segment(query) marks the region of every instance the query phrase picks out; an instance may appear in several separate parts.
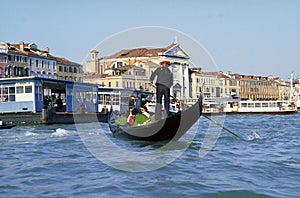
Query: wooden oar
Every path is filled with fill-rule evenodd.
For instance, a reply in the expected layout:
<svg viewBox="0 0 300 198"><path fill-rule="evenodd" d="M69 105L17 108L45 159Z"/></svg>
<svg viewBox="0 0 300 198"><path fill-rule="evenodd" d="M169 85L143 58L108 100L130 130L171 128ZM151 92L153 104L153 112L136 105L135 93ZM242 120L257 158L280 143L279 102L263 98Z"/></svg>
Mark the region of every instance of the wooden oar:
<svg viewBox="0 0 300 198"><path fill-rule="evenodd" d="M241 137L235 133L227 128L223 126L223 125L209 117L209 116L202 114L202 116L206 118L212 122L226 131L239 138Z"/></svg>

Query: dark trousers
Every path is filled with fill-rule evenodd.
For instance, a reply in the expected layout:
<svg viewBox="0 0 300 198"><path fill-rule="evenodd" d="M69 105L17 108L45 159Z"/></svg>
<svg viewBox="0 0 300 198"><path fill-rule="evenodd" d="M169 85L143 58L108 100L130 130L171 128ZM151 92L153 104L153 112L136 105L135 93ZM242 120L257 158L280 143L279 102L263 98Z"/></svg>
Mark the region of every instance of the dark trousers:
<svg viewBox="0 0 300 198"><path fill-rule="evenodd" d="M161 119L162 105L162 98L164 95L164 101L165 117L167 117L169 113L170 101L170 88L167 87L167 86L159 84L157 84L156 92L157 96L157 103L155 111L155 115L156 119L157 120Z"/></svg>

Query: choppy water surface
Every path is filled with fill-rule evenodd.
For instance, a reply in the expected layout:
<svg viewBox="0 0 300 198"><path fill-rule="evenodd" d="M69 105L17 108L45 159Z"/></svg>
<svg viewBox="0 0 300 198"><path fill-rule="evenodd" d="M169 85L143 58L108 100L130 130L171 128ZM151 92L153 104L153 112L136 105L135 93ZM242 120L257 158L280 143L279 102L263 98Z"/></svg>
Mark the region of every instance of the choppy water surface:
<svg viewBox="0 0 300 198"><path fill-rule="evenodd" d="M168 165L153 171L139 172L129 172L116 169L97 159L84 144L75 125L38 125L18 126L12 129L0 131L0 197L151 197L265 197L300 197L300 114L291 115L271 116L266 115L254 116L226 116L225 126L241 136L241 140L223 130L215 145L204 157L200 157L199 152L203 142L209 121L204 118L200 119L198 125L204 128L198 128L198 132L192 142L179 158ZM98 124L83 126L91 137L103 138L103 134L98 131L102 130L117 146L136 152L145 152L159 149L160 143L151 144L147 142L141 142L112 137L106 124L96 125ZM178 145L174 150L180 150L181 146L186 144L185 140L179 140ZM114 149L108 149L103 152L116 154Z"/></svg>

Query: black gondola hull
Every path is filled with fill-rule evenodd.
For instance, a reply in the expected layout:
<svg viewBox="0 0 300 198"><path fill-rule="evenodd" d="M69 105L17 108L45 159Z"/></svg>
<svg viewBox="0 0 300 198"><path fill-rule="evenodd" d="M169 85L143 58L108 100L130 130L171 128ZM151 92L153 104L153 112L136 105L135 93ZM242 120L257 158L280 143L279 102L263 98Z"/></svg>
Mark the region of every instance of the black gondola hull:
<svg viewBox="0 0 300 198"><path fill-rule="evenodd" d="M190 129L199 118L202 113L202 98L201 96L194 105L188 109L174 114L164 119L146 125L140 126L121 126L114 123L109 122L109 126L112 133L116 134L120 134L127 137L127 138L139 140L150 141L178 140L182 136Z"/></svg>

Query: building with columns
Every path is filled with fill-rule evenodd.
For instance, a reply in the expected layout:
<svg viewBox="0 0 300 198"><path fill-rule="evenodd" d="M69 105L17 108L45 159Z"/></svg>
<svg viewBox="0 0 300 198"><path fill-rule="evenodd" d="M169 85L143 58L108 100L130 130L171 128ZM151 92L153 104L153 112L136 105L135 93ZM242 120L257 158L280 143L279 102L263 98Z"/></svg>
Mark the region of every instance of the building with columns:
<svg viewBox="0 0 300 198"><path fill-rule="evenodd" d="M159 65L162 60L168 60L173 64L169 67L172 72L174 79L174 84L170 92L180 99L185 99L190 97L189 82L189 62L190 56L181 46L177 41L166 47L158 48L146 48L124 49L112 55L98 58L98 51L94 50L90 51L90 59L86 63L86 72L84 76L84 82L102 84L108 87L130 89L138 89L142 88L146 90L152 89L148 85L150 75Z"/></svg>

